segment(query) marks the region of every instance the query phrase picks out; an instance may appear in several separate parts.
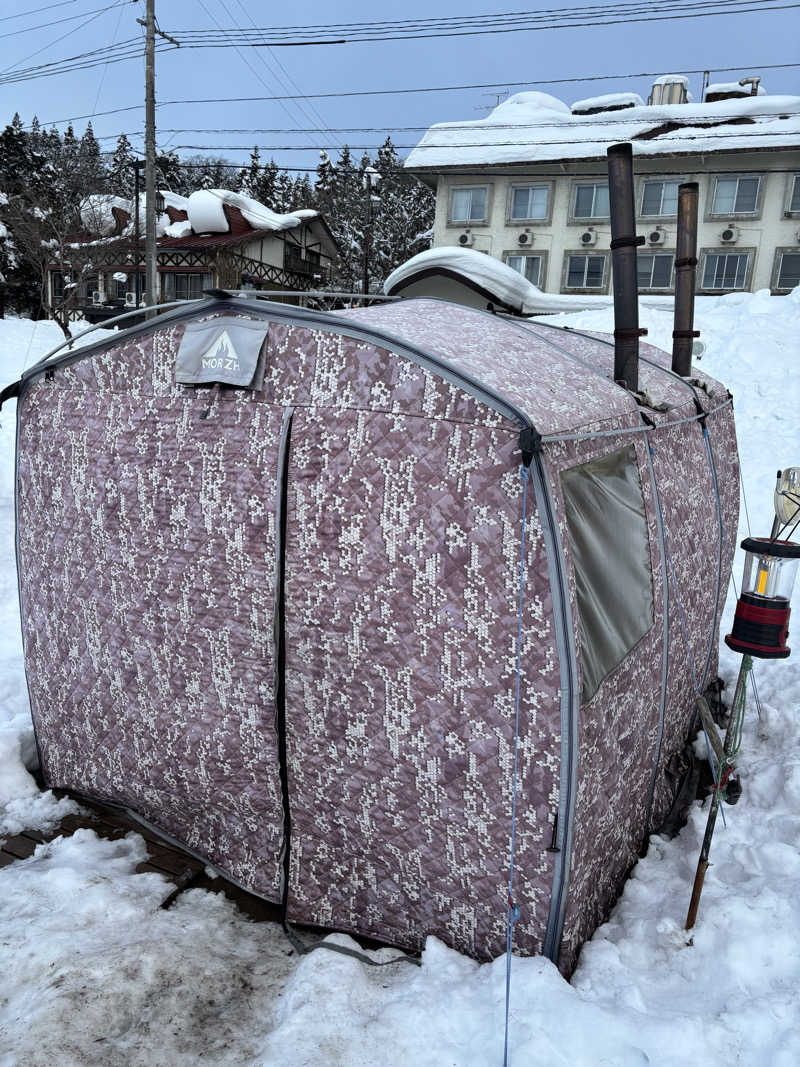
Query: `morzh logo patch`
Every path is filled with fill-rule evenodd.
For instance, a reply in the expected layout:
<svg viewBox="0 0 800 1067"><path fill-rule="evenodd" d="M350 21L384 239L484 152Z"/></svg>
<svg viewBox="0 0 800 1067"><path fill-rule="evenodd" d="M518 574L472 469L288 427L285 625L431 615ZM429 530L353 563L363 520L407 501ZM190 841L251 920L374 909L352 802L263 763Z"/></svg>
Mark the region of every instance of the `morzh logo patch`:
<svg viewBox="0 0 800 1067"><path fill-rule="evenodd" d="M201 366L203 370L222 370L234 372L239 372L241 368L239 360L227 331L223 332L201 358Z"/></svg>

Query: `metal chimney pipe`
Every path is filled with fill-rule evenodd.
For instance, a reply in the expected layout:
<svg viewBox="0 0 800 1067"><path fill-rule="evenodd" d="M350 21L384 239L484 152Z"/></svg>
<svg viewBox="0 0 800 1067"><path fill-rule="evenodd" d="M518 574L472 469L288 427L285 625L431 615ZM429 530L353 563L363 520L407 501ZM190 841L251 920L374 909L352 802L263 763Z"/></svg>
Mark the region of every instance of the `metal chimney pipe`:
<svg viewBox="0 0 800 1067"><path fill-rule="evenodd" d="M695 279L697 260L698 209L699 189L698 182L680 184L678 194L677 229L675 268L675 290L672 371L684 378L691 374L691 362L693 341L700 333L693 328L695 295Z"/></svg>
<svg viewBox="0 0 800 1067"><path fill-rule="evenodd" d="M639 337L648 331L639 328L638 311L637 246L644 243L644 237L637 238L634 201L632 153L632 144L623 142L607 149L608 163L609 187L615 328L614 332L615 346L614 379L632 392L638 392Z"/></svg>

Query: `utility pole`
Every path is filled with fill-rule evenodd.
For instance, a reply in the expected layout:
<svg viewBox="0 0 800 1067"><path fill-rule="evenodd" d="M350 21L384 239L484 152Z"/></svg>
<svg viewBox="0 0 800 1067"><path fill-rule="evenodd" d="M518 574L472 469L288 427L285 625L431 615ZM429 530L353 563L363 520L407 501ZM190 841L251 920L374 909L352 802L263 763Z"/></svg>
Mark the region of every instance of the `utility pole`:
<svg viewBox="0 0 800 1067"><path fill-rule="evenodd" d="M134 287L137 309L141 301L141 286L140 263L141 254L140 239L140 171L143 164L143 160L135 159L134 164L134 275L135 280Z"/></svg>
<svg viewBox="0 0 800 1067"><path fill-rule="evenodd" d="M155 0L146 0L146 17L145 21L146 39L145 51L146 55L145 132L145 191L146 195L145 228L146 290L145 299L148 308L158 303L157 287L156 215L155 162ZM148 318L152 316L152 312L148 312Z"/></svg>
<svg viewBox="0 0 800 1067"><path fill-rule="evenodd" d="M157 280L156 213L155 160L156 149L155 128L155 37L157 33L178 47L180 43L156 27L155 0L146 0L146 15L144 20L137 19L138 24L145 26L145 191L146 200L145 221L146 304L150 307L158 303ZM147 317L151 318L155 313L148 311Z"/></svg>

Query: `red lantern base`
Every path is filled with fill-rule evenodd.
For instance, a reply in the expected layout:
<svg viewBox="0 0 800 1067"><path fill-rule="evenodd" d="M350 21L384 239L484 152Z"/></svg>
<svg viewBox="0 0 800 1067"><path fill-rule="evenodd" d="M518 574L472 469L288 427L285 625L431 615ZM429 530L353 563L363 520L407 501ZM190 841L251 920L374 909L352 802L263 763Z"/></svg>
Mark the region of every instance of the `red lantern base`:
<svg viewBox="0 0 800 1067"><path fill-rule="evenodd" d="M725 637L726 644L735 651L758 658L787 658L791 651L786 645L790 612L789 601L783 597L766 597L743 592L737 603L732 633Z"/></svg>

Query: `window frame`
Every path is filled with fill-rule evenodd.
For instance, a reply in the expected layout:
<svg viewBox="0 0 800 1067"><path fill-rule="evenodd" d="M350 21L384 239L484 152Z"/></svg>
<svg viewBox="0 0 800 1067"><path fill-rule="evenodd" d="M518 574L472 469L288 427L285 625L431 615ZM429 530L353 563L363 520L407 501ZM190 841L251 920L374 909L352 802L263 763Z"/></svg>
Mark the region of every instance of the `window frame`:
<svg viewBox="0 0 800 1067"><path fill-rule="evenodd" d="M570 188L570 193L568 219L568 225L583 226L596 222L610 222L610 213L605 215L579 216L575 215L577 197L579 188L588 186L599 187L604 185L609 188L608 181L585 179L573 179ZM592 205L596 198L596 193Z"/></svg>
<svg viewBox="0 0 800 1067"><path fill-rule="evenodd" d="M161 273L161 293L163 301L178 300L186 300L199 299L202 295L203 288L213 286L213 276L211 271L205 267L200 269L172 270ZM200 279L200 297L195 297L190 294L186 296L177 296L177 281L178 277L190 279L196 278ZM172 293L167 292L171 287Z"/></svg>
<svg viewBox="0 0 800 1067"><path fill-rule="evenodd" d="M765 181L766 174L762 172L746 172L742 173L726 173L709 175L711 184L706 208L705 221L752 220L761 218L763 205ZM744 179L758 179L758 186L755 209L750 212L734 211L730 213L718 212L714 210L718 184L720 180L734 180L738 182Z"/></svg>
<svg viewBox="0 0 800 1067"><path fill-rule="evenodd" d="M604 294L609 292L611 272L610 267L610 254L608 250L570 249L564 251L563 259L561 283L561 291L565 293L590 294ZM602 257L604 262L603 275L603 284L599 287L568 287L567 282L569 271L569 261L571 256L595 256Z"/></svg>
<svg viewBox="0 0 800 1067"><path fill-rule="evenodd" d="M670 276L668 287L650 286L646 287L638 286L638 292L670 294L674 291L675 275L674 261L676 253L675 249L669 249L659 246L659 249L651 248L643 248L637 250L637 285L638 283L638 258L643 255L662 256L667 256L671 261Z"/></svg>
<svg viewBox="0 0 800 1067"><path fill-rule="evenodd" d="M554 181L521 181L519 182L509 182L506 200L506 225L512 227L541 226L549 225L552 220L554 192ZM547 209L544 217L528 219L516 218L512 217L514 190L536 188L545 188L547 192Z"/></svg>
<svg viewBox="0 0 800 1067"><path fill-rule="evenodd" d="M488 226L491 218L493 203L493 183L470 182L470 183L451 184L447 186L447 226L452 228L465 229L477 226ZM474 189L486 189L486 209L484 218L477 220L453 220L452 213L453 193L457 190Z"/></svg>
<svg viewBox="0 0 800 1067"><path fill-rule="evenodd" d="M538 257L540 260L539 281L534 284L543 291L546 284L548 263L548 254L547 250L534 250L510 249L503 252L503 262L510 266L508 262L509 257L516 256L527 258ZM521 277L527 277L523 273Z"/></svg>
<svg viewBox="0 0 800 1067"><path fill-rule="evenodd" d="M754 270L756 250L754 246L744 247L720 246L700 249L696 285L696 293L706 295L717 295L736 292L750 292ZM745 282L742 288L708 288L703 283L708 255L744 255L748 256L745 277Z"/></svg>
<svg viewBox="0 0 800 1067"><path fill-rule="evenodd" d="M790 219L800 219L800 172L788 174L786 184L785 192L783 217ZM792 209L792 201L794 190L797 190L798 200L798 208Z"/></svg>
<svg viewBox="0 0 800 1067"><path fill-rule="evenodd" d="M771 292L775 295L782 295L787 294L792 291L792 287L780 287L779 282L780 272L783 256L788 253L800 256L800 244L796 244L792 246L782 246L776 247L775 252L771 282Z"/></svg>
<svg viewBox="0 0 800 1067"><path fill-rule="evenodd" d="M645 184L657 182L663 184L676 182L677 187L689 180L685 177L661 176L657 174L652 175L642 175L639 180L638 201L639 210L638 215L639 219L648 220L661 220L668 219L677 220L677 205L675 213L671 214L645 214L644 209ZM663 187L661 200L663 204Z"/></svg>

